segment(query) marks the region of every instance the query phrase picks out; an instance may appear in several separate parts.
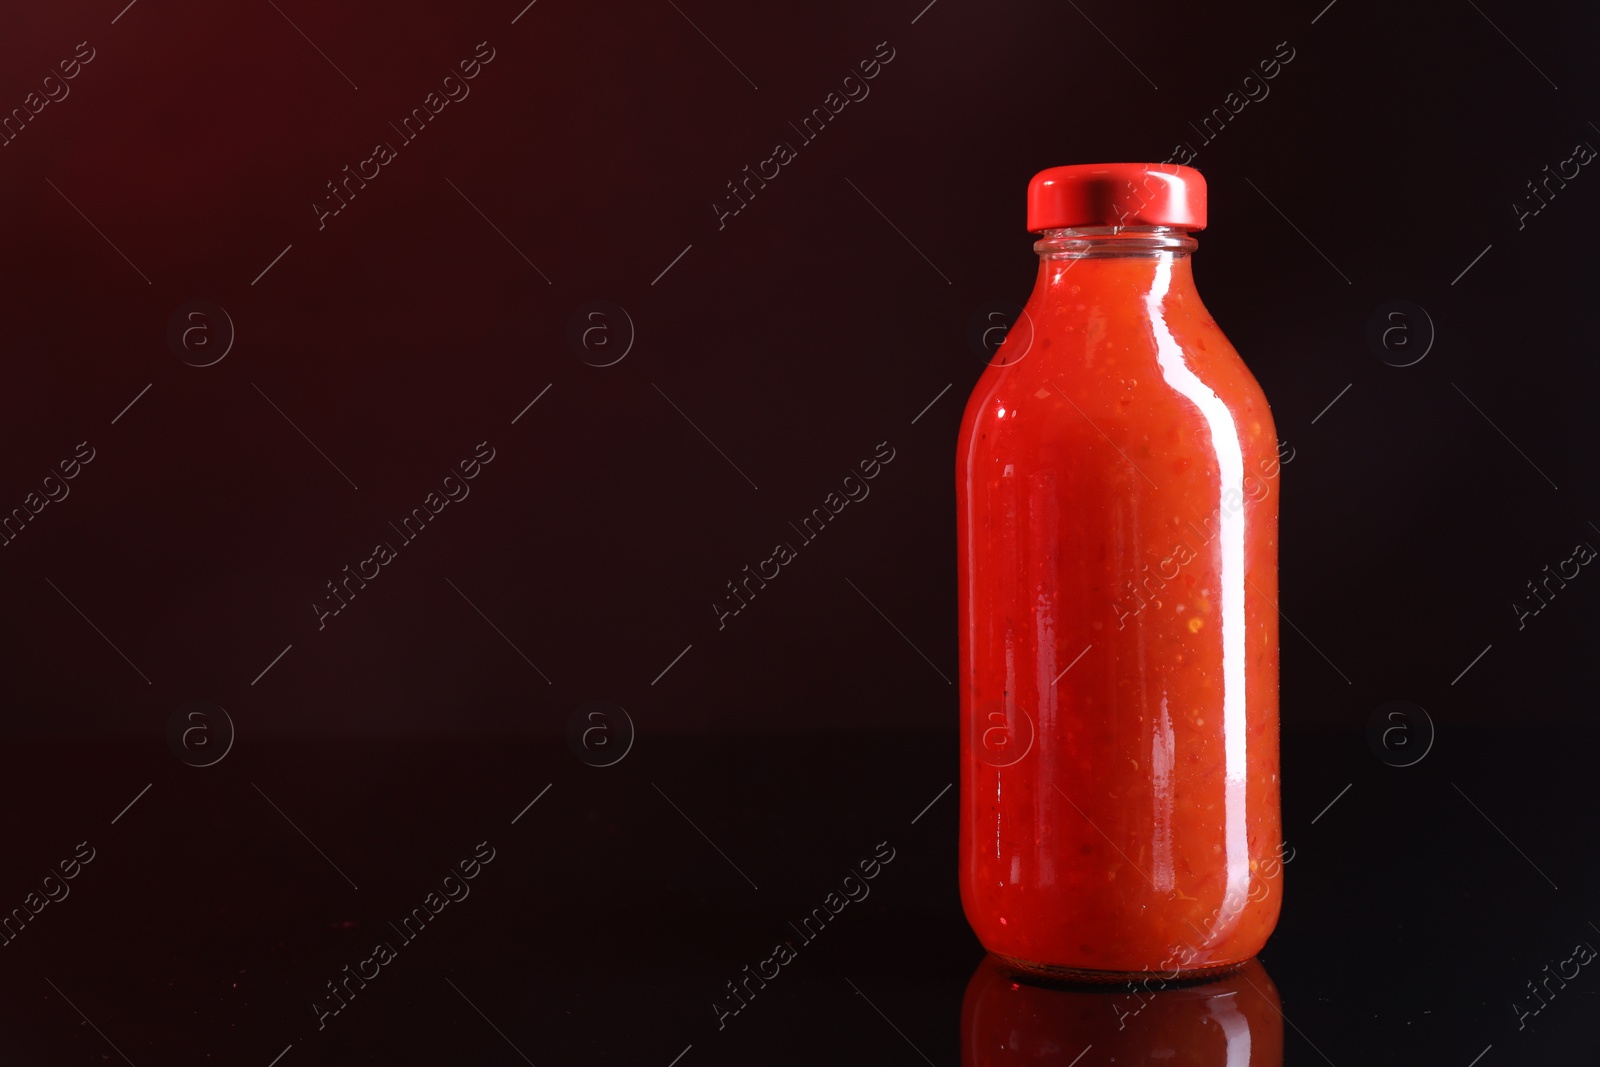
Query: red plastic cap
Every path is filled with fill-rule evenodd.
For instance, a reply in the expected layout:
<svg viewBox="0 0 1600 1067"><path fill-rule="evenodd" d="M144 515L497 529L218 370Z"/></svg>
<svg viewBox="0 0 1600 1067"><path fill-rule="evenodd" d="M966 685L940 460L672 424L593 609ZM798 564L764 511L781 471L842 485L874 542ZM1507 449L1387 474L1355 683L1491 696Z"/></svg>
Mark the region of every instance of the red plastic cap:
<svg viewBox="0 0 1600 1067"><path fill-rule="evenodd" d="M1050 168L1036 174L1029 183L1027 229L1034 232L1069 227L1159 225L1198 231L1206 226L1206 182L1198 170L1177 164L1118 164L1085 164Z"/></svg>

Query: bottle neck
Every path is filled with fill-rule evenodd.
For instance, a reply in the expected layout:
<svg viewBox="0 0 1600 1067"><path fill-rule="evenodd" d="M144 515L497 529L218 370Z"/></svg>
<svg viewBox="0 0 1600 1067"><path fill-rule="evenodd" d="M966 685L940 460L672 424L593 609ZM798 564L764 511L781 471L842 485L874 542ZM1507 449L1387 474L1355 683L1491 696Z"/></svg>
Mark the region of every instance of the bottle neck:
<svg viewBox="0 0 1600 1067"><path fill-rule="evenodd" d="M1184 230L1165 226L1106 227L1061 228L1043 231L1033 248L1043 259L1069 261L1082 259L1178 257L1186 259L1198 246L1197 240Z"/></svg>
<svg viewBox="0 0 1600 1067"><path fill-rule="evenodd" d="M1190 255L1198 246L1196 239L1183 229L1161 226L1064 228L1043 231L1034 248L1041 260L1035 295L1055 302L1068 301L1068 306L1081 306L1092 293L1093 303L1101 308L1133 299L1147 305L1152 296L1163 299L1169 295L1195 295Z"/></svg>

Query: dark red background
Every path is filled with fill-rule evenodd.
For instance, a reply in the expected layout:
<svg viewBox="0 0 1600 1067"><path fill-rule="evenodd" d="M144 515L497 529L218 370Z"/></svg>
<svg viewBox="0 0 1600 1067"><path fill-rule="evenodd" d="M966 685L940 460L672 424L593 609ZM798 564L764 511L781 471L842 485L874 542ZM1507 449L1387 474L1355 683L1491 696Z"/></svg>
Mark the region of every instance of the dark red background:
<svg viewBox="0 0 1600 1067"><path fill-rule="evenodd" d="M253 731L527 732L546 728L591 695L619 700L653 728L949 727L955 694L845 582L848 577L953 677L952 442L961 404L981 366L966 344L967 321L986 300L1024 298L1034 267L1020 212L1029 173L1064 161L1165 157L1282 40L1296 57L1195 161L1211 181L1213 221L1198 260L1201 289L1272 398L1282 438L1298 450L1284 477L1284 611L1355 684L1349 687L1293 630L1285 633L1285 715L1329 724L1357 720L1384 698L1448 701L1451 718L1494 720L1514 692L1532 715L1564 715L1595 612L1560 603L1521 634L1509 605L1524 583L1588 535L1593 328L1575 288L1597 202L1580 177L1521 233L1510 205L1526 181L1585 137L1583 36L1502 19L1562 85L1555 91L1473 10L1407 15L1347 0L1323 14L1268 8L1144 15L1110 8L1091 14L1159 87L1157 91L1070 6L936 4L918 20L899 8L536 4L511 26L516 4L280 6L354 82L352 86L270 5L140 1L111 26L117 4L65 3L7 13L0 104L12 106L83 39L98 56L0 157L6 262L0 497L9 508L82 439L100 458L0 556L7 601L6 713L12 730L152 731L181 699L213 699ZM501 457L351 608L318 633L311 601L482 439ZM900 458L804 557L720 634L710 602L883 440ZM483 40L497 59L321 233L311 202ZM711 203L884 40L896 51L870 88L720 232ZM1427 307L1439 332L1434 352L1415 368L1384 367L1362 340L1370 310L1399 296ZM601 297L628 309L638 342L616 367L585 366L564 340L573 309ZM166 345L168 317L197 297L226 307L239 339L220 365L188 367ZM448 576L553 680L547 685L445 582ZM1454 381L1562 488L1554 491L1450 385ZM46 575L151 679L148 687L43 580ZM361 488L355 490L262 399L255 383ZM665 392L761 488L755 491L660 395ZM548 284L448 183L453 181L555 284ZM48 184L52 182L150 278L150 285ZM1253 182L1350 278L1350 285L1248 183ZM755 90L684 18L686 13L761 87ZM1491 641L1467 688L1447 683ZM1449 281L1489 242L1495 248L1454 288ZM1315 427L1309 420L1349 382L1354 387ZM154 386L115 427L109 422L147 382ZM649 682L688 644L694 649L653 689ZM289 643L295 647L253 689L249 682ZM509 420L549 383L552 390L514 427ZM914 427L909 421L949 382L954 386Z"/></svg>

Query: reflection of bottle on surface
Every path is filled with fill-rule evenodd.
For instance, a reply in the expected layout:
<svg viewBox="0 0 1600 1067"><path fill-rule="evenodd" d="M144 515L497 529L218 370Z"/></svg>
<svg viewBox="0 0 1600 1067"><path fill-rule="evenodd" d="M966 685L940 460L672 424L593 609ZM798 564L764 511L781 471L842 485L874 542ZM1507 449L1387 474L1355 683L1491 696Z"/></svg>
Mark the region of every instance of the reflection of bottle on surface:
<svg viewBox="0 0 1600 1067"><path fill-rule="evenodd" d="M1044 1064L1066 1067L1092 1045L1092 1063L1170 1067L1283 1067L1283 1022L1277 990L1258 960L1253 960L1221 980L1183 985L1165 982L1156 974L1117 986L1054 988L1034 984L993 955L986 956L971 979L964 1000L961 1025L962 1067L1005 1067Z"/></svg>

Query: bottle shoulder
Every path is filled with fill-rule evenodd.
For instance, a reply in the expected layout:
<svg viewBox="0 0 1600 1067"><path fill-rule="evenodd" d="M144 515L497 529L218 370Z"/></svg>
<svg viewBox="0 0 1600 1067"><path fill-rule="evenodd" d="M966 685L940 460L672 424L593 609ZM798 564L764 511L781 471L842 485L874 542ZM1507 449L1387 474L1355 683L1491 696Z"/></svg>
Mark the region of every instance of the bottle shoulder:
<svg viewBox="0 0 1600 1067"><path fill-rule="evenodd" d="M1001 405L1012 411L1069 398L1074 403L1116 407L1128 404L1131 394L1148 401L1163 393L1180 396L1192 390L1194 378L1229 407L1266 407L1266 400L1253 374L1224 332L1197 301L1189 314L1170 314L1155 322L1148 316L1136 313L1039 306L1032 302L973 388L968 407Z"/></svg>
<svg viewBox="0 0 1600 1067"><path fill-rule="evenodd" d="M1216 416L1225 411L1240 440L1276 448L1275 428L1267 398L1243 359L1193 293L1183 299L1168 298L1157 317L1125 304L1108 309L1031 300L1024 312L1026 335L1015 328L971 391L962 423L961 452L970 459L980 451L1028 452L1089 437L1114 440L1120 445L1201 435L1210 438L1221 426Z"/></svg>

